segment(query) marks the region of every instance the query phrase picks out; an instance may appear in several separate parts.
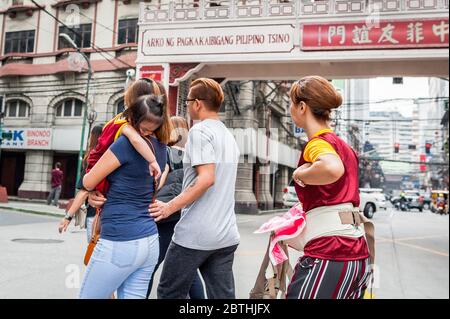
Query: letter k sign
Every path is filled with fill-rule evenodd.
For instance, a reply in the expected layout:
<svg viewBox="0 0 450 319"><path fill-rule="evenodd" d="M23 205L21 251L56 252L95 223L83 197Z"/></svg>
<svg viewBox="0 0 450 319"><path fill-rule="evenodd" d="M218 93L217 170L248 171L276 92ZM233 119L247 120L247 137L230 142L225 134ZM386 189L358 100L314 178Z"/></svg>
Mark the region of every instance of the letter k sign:
<svg viewBox="0 0 450 319"><path fill-rule="evenodd" d="M15 141L17 140L24 141L24 139L22 135L24 132L23 130L19 131L14 130L16 131L14 131L13 140Z"/></svg>

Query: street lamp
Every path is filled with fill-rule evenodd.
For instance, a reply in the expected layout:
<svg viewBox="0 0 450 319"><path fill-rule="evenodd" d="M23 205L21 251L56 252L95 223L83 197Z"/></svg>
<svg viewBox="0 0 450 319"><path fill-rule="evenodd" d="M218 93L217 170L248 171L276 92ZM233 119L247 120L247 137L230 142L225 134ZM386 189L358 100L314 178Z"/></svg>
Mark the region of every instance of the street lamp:
<svg viewBox="0 0 450 319"><path fill-rule="evenodd" d="M81 170L83 157L83 153L84 139L86 125L87 117L88 100L89 94L89 88L90 82L92 75L92 69L90 61L88 57L83 53L70 36L62 32L59 36L68 44L73 48L86 60L88 67L88 76L85 97L85 105L84 109L82 129L81 138L78 161L77 169L76 184L74 185L78 185L80 177Z"/></svg>
<svg viewBox="0 0 450 319"><path fill-rule="evenodd" d="M87 118L89 125L88 140L88 142L90 137L92 125L96 120L97 118L97 113L96 111L92 109L89 113Z"/></svg>
<svg viewBox="0 0 450 319"><path fill-rule="evenodd" d="M5 115L4 110L4 106L2 105L6 104L5 100L6 100L4 96L0 96L0 160L1 158L1 149L3 141L3 119Z"/></svg>

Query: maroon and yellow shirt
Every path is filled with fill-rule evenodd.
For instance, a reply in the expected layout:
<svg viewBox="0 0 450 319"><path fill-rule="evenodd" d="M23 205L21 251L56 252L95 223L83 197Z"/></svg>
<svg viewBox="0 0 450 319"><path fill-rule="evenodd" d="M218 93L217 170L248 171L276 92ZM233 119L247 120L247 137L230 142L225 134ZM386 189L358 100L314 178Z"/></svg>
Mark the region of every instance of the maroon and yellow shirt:
<svg viewBox="0 0 450 319"><path fill-rule="evenodd" d="M323 206L329 206L347 203L351 203L358 208L360 203L359 192L358 163L358 157L354 150L349 146L330 129L318 131L307 144L304 151L301 156L298 166L308 163L312 163L318 160L321 155L328 154L334 154L340 157L344 166L345 171L343 176L337 182L327 185L306 185L306 187L302 187L295 185L297 195L306 212L315 208ZM363 259L369 257L368 247L364 237L358 238L357 239L343 236L325 236L310 241L305 247L305 256L329 260L343 261Z"/></svg>

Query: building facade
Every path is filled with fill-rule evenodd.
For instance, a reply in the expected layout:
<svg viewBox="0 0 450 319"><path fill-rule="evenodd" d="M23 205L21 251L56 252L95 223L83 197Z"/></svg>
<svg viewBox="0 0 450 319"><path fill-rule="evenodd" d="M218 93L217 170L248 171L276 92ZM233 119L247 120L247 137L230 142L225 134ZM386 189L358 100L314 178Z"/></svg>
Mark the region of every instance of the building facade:
<svg viewBox="0 0 450 319"><path fill-rule="evenodd" d="M446 120L444 114L448 112L449 94L449 84L448 79L434 78L429 79L429 87L430 101L427 103L419 103L419 109L426 109L425 119L427 119L422 132L420 143L421 149L421 153L425 155L428 162L440 163L442 165L427 165L426 178L428 186L432 188L444 188L448 187L448 167L442 164L448 163L448 147L445 146L448 139L448 116ZM426 146L429 146L428 151Z"/></svg>
<svg viewBox="0 0 450 319"><path fill-rule="evenodd" d="M1 154L0 184L6 187L9 195L30 198L45 198L50 190L50 172L55 162L61 162L64 173L61 198L70 198L74 193L85 102L91 123L103 123L123 108L123 90L127 79L126 70L135 68L137 37L138 1L38 1L39 7L31 1L0 1L0 62L0 95L4 97L3 131L12 134L9 139L3 139ZM83 59L59 36L65 32L90 60L93 72L89 95L86 101L87 66ZM84 141L86 145L90 123L87 123Z"/></svg>
<svg viewBox="0 0 450 319"><path fill-rule="evenodd" d="M127 70L136 69L136 77L150 77L162 81L168 89L171 114L186 116L184 101L190 81L197 77L211 77L221 83L228 98L221 113L223 121L236 132L242 151L236 195L239 211L252 212L260 208L269 208L281 204L282 190L287 185L298 158L302 142L298 137L289 118L287 92L292 82L305 75L318 74L330 79L359 78L402 75L417 76L447 76L448 56L448 0L416 1L388 0L254 1L164 0L139 2L134 0L84 0L38 1L39 7L32 0L0 1L1 48L0 93L5 99L4 131L12 133L11 139L2 141L1 181L11 194L25 197L44 198L48 192L51 167L56 161L61 161L66 172L63 195L69 198L73 193L75 174L68 171L78 162L84 102L88 104L87 113L97 117L95 123L103 123L123 107L123 94ZM69 35L89 58L94 72L89 97L85 98L87 74L83 60L59 36L63 33ZM423 36L409 32L416 23L423 24ZM262 143L249 143L248 135L261 137ZM359 123L349 138L356 136L356 130L365 130ZM345 96L353 101L357 97Z"/></svg>
<svg viewBox="0 0 450 319"><path fill-rule="evenodd" d="M360 154L364 152L363 147L368 137L367 124L364 120L369 119L370 104L369 106L370 90L369 79L348 79L332 81L339 83L342 88L343 104L337 111L335 116L337 124L336 130L340 136Z"/></svg>
<svg viewBox="0 0 450 319"><path fill-rule="evenodd" d="M9 195L27 198L45 198L50 190L50 172L55 162L61 162L64 173L62 198L70 198L74 193L77 166L86 97L87 66L60 37L61 32L68 34L88 57L92 65L93 72L88 99L88 116L91 121L86 128L84 148L88 135L89 127L98 123L104 123L123 109L123 93L128 70L135 68L139 1L39 1L40 8L30 1L8 1L0 9L1 41L0 96L4 97L4 107L3 132L12 134L2 141L0 184L6 187ZM253 128L253 132L271 141L268 148L254 148L255 153L248 152L239 167L236 197L241 211L252 212L262 209L269 209L282 204L283 189L287 186L298 156L299 142L293 135L294 129L288 113L289 101L286 94L290 83L263 81L257 82L228 82L217 79L223 86L227 98L221 113L223 121L238 134L249 134L245 130ZM295 158L283 164L274 159L280 146L285 156ZM187 117L186 110L181 107L171 113ZM184 82L185 91L179 90L180 101L186 96L188 83Z"/></svg>

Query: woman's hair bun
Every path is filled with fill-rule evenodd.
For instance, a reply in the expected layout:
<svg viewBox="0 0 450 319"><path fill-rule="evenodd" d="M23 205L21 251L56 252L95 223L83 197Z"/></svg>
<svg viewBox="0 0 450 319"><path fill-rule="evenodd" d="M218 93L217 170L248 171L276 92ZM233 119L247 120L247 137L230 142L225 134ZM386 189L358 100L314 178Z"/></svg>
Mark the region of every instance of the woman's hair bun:
<svg viewBox="0 0 450 319"><path fill-rule="evenodd" d="M330 120L331 110L339 107L342 105L343 99L340 93L336 89L330 81L320 76L307 76L294 83L291 89L290 96L293 103L298 104L302 102L306 103L311 109L314 115L323 120Z"/></svg>
<svg viewBox="0 0 450 319"><path fill-rule="evenodd" d="M330 101L330 108L333 109L337 108L341 106L343 101L342 96L336 89L335 91L334 98L334 102L332 98Z"/></svg>
<svg viewBox="0 0 450 319"><path fill-rule="evenodd" d="M161 95L150 94L148 97L148 104L156 107L163 108L164 106L164 101L165 103L164 97L165 96Z"/></svg>

